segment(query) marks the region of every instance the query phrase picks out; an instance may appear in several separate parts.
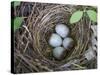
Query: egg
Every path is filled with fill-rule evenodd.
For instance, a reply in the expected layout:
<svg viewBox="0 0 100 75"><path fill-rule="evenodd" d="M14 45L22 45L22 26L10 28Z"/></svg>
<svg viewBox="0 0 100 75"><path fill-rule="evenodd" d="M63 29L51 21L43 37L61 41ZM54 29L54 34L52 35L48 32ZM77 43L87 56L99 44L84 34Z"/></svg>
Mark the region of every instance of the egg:
<svg viewBox="0 0 100 75"><path fill-rule="evenodd" d="M50 38L49 40L49 44L53 47L57 47L61 45L62 43L62 39L58 34L54 33L53 33Z"/></svg>
<svg viewBox="0 0 100 75"><path fill-rule="evenodd" d="M65 39L64 37L63 43L63 47L68 50L70 50L74 45L74 40L72 38L68 37L66 37Z"/></svg>
<svg viewBox="0 0 100 75"><path fill-rule="evenodd" d="M60 60L64 58L66 54L65 50L66 51L63 47L57 47L53 49L53 55L56 59Z"/></svg>
<svg viewBox="0 0 100 75"><path fill-rule="evenodd" d="M57 24L55 28L56 33L58 33L61 37L66 38L64 37L68 36L69 32L69 29L66 25L62 24Z"/></svg>

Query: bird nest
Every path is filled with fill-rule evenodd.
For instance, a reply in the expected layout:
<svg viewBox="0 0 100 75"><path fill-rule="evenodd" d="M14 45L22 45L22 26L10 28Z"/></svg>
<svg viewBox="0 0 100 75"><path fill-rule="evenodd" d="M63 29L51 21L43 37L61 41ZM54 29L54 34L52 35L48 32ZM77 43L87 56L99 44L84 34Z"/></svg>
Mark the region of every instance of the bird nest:
<svg viewBox="0 0 100 75"><path fill-rule="evenodd" d="M85 69L87 69L86 64L85 66L83 65L87 63L87 61L84 56L84 54L87 49L89 45L90 33L90 25L91 23L89 19L85 17L84 17L78 22L74 24L70 24L69 21L70 18L73 12L77 10L76 8L81 6L64 5L54 4L49 4L33 3L32 6L31 12L27 18L25 18L25 23L24 21L22 27L18 29L15 33L14 38L14 58L15 66L14 66L16 74L17 73L35 72L58 71L67 70ZM66 57L60 61L55 59L52 54L52 52L53 48L49 45L48 41L52 33L54 33L54 30L57 23L66 24L70 29L70 35L68 35L74 39L75 46L74 44L74 46L71 50L66 53ZM22 3L22 5L21 8L23 5Z"/></svg>

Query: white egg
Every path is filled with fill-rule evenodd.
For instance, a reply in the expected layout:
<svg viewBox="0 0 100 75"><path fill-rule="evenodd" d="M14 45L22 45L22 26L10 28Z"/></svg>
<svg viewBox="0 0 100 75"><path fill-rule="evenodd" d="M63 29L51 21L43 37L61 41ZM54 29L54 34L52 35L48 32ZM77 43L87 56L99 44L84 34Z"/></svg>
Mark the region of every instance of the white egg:
<svg viewBox="0 0 100 75"><path fill-rule="evenodd" d="M66 53L64 48L62 47L57 47L53 49L53 55L56 59L60 59L59 60L64 58L65 57L65 53Z"/></svg>
<svg viewBox="0 0 100 75"><path fill-rule="evenodd" d="M68 36L69 32L69 29L66 25L62 24L57 24L55 28L56 33L58 33L61 37L65 38L64 37Z"/></svg>
<svg viewBox="0 0 100 75"><path fill-rule="evenodd" d="M63 41L63 47L68 50L72 48L74 44L74 40L72 38L66 37Z"/></svg>
<svg viewBox="0 0 100 75"><path fill-rule="evenodd" d="M49 43L52 47L56 47L61 45L62 43L62 38L57 34L53 33L50 38L49 41Z"/></svg>

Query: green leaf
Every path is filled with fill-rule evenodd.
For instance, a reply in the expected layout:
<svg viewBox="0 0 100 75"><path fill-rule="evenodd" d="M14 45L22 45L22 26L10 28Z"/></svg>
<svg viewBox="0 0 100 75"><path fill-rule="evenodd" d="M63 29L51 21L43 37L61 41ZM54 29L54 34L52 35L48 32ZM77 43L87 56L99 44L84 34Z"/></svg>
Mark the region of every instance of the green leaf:
<svg viewBox="0 0 100 75"><path fill-rule="evenodd" d="M73 13L70 19L70 23L72 24L77 22L81 19L83 15L83 11L77 11Z"/></svg>
<svg viewBox="0 0 100 75"><path fill-rule="evenodd" d="M15 1L14 4L14 8L17 6L19 6L21 2L19 1Z"/></svg>
<svg viewBox="0 0 100 75"><path fill-rule="evenodd" d="M93 10L88 10L86 11L91 21L96 22L97 22L97 13Z"/></svg>
<svg viewBox="0 0 100 75"><path fill-rule="evenodd" d="M24 18L22 17L16 17L14 20L14 31L20 27L22 22Z"/></svg>

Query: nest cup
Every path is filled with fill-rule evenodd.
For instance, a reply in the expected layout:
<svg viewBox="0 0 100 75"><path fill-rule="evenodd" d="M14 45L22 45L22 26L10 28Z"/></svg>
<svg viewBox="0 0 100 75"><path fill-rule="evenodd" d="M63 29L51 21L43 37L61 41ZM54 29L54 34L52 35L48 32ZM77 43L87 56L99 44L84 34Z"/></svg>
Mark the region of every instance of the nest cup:
<svg viewBox="0 0 100 75"><path fill-rule="evenodd" d="M31 67L35 70L33 71L55 71L63 69L60 67L66 64L71 60L78 59L82 59L82 55L86 50L86 48L88 47L89 37L90 37L89 33L90 35L89 22L90 24L89 20L83 17L80 21L74 24L70 24L69 21L70 18L72 13L77 10L75 6L59 5L54 5L49 7L49 5L46 9L39 11L38 15L34 15L35 8L32 9L32 13L31 14L28 18L27 23L27 27L29 31L28 36L30 32L30 36L32 38L28 41L30 42L29 46L31 46L31 51L32 49L31 55L28 56L30 57L24 57L27 59L31 58L31 61L33 61L28 63L31 64L35 66L36 67ZM74 44L74 46L67 54L66 52L66 57L62 60L61 61L54 59L53 55L52 57L52 52L53 48L49 45L48 41L51 35L54 31L56 24L59 24L57 23L66 24L70 29L70 35L68 35L74 39L75 46Z"/></svg>

